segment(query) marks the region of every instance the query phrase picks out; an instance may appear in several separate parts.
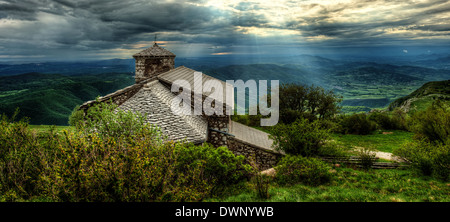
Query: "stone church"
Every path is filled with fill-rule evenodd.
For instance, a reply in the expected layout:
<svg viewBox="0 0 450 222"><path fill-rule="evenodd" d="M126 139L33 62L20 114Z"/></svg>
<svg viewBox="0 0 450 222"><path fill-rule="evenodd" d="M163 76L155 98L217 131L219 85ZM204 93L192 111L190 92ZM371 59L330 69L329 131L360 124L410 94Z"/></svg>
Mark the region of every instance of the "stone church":
<svg viewBox="0 0 450 222"><path fill-rule="evenodd" d="M195 70L183 66L175 67L175 59L176 55L166 49L161 47L155 42L153 46L133 55L135 62L135 84L107 95L99 98L98 102L112 101L122 109L141 113L146 115L148 124L156 125L169 140L178 141L186 141L196 144L209 143L217 147L222 146L227 146L234 154L254 157L260 168L265 169L272 167L278 160L282 154L276 151L271 147L272 142L266 133L233 121L230 115L206 115L203 113L200 115L177 115L172 112L171 108L172 100L179 94L171 91L172 86L176 80L185 80L192 85L194 84L194 76ZM208 80L216 80L220 82L225 90L226 83L205 74L202 74L203 85ZM87 109L98 101L92 100L81 105L80 109ZM203 101L209 94L204 92L201 97ZM191 110L194 108L192 103Z"/></svg>

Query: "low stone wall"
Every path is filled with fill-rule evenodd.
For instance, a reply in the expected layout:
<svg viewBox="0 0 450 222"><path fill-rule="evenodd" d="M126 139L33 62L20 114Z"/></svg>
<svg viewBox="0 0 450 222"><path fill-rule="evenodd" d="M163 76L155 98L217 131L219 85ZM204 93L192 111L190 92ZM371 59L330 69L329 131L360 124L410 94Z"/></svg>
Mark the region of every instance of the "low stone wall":
<svg viewBox="0 0 450 222"><path fill-rule="evenodd" d="M252 157L255 161L255 162L261 171L274 167L283 156L283 154L277 152L253 145L237 139L233 137L229 137L228 142L228 148L236 155L242 155L246 157L247 161Z"/></svg>

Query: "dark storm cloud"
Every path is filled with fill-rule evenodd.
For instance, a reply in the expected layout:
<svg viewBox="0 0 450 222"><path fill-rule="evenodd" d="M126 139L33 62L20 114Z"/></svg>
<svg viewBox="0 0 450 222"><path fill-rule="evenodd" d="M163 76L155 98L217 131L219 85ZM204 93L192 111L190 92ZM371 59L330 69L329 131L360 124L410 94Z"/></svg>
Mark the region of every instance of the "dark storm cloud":
<svg viewBox="0 0 450 222"><path fill-rule="evenodd" d="M249 27L265 27L269 26L267 24L268 22L265 16L250 12L245 12L247 13L235 13L232 17L230 23L230 25L234 26Z"/></svg>
<svg viewBox="0 0 450 222"><path fill-rule="evenodd" d="M29 55L46 53L56 55L60 52L73 54L128 47L138 42L147 42L153 40L152 34L158 33L161 40L194 44L229 47L238 45L243 46L251 46L257 44L284 44L289 45L299 44L308 45L401 44L415 38L441 36L448 36L450 29L448 19L450 11L450 3L446 1L425 1L420 3L403 1L356 1L340 3L318 1L314 3L299 1L288 1L274 6L262 1L245 1L237 3L207 4L202 0L180 1L114 0L0 0L0 55ZM311 39L320 36L327 40L311 42L300 40L296 37ZM403 30L408 32L403 34L396 33L391 30ZM364 9L376 8L365 14Z"/></svg>
<svg viewBox="0 0 450 222"><path fill-rule="evenodd" d="M34 8L36 5L35 3L26 1L6 1L10 3L8 3L0 5L0 19L5 18L11 19L30 20L34 20L36 11Z"/></svg>
<svg viewBox="0 0 450 222"><path fill-rule="evenodd" d="M37 46L41 43L37 41L44 39L55 41L54 47L58 47L81 48L90 48L94 49L115 47L119 44L128 43L139 38L143 33L148 33L172 31L191 33L201 33L203 29L211 29L216 25L210 8L192 5L181 2L165 3L142 1L76 1L55 0L51 1L10 1L0 7L0 18L31 21L36 21L33 27L25 27L20 30L21 36L32 36ZM42 13L55 15L54 22L50 21L46 24L37 20L42 19ZM7 33L0 34L0 38L17 37ZM23 37L26 41L30 38Z"/></svg>

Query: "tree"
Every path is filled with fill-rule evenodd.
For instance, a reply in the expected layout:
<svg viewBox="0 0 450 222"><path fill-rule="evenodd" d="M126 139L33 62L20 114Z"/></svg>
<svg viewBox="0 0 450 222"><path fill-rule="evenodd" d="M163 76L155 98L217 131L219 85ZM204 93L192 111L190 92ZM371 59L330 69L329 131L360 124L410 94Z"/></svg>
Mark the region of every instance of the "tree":
<svg viewBox="0 0 450 222"><path fill-rule="evenodd" d="M326 140L330 139L329 129L324 129L320 127L320 123L318 120L311 122L306 119L301 118L290 124L286 124L280 123L272 127L269 138L273 139L273 145L276 150L281 150L288 154L306 156L315 156L320 154L322 146L324 146Z"/></svg>
<svg viewBox="0 0 450 222"><path fill-rule="evenodd" d="M332 90L326 90L319 86L309 86L292 83L287 84L282 84L280 87L280 118L283 123L291 123L300 118L306 118L310 120L321 119L327 119L332 117L336 114L340 112L340 108L339 104L342 100L342 96L336 96Z"/></svg>

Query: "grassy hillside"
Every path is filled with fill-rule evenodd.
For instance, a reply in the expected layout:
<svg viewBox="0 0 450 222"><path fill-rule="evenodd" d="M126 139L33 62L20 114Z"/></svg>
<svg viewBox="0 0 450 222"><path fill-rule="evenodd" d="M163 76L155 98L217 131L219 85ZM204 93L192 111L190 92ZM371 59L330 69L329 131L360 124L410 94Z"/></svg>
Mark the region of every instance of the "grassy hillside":
<svg viewBox="0 0 450 222"><path fill-rule="evenodd" d="M421 87L410 94L406 96L400 98L396 100L389 105L389 110L392 110L398 107L407 111L418 111L426 109L432 102L438 99L446 103L450 103L450 80L446 80L444 81L437 81L429 82L425 84Z"/></svg>
<svg viewBox="0 0 450 222"><path fill-rule="evenodd" d="M98 96L104 95L125 87L134 83L134 77L128 74L113 73L92 75L70 76L55 74L28 73L20 75L4 77L0 77L0 113L5 113L12 116L16 108L20 108L19 118L26 116L31 118L30 124L44 124L67 125L68 117L75 106L79 105L88 100L94 99Z"/></svg>

